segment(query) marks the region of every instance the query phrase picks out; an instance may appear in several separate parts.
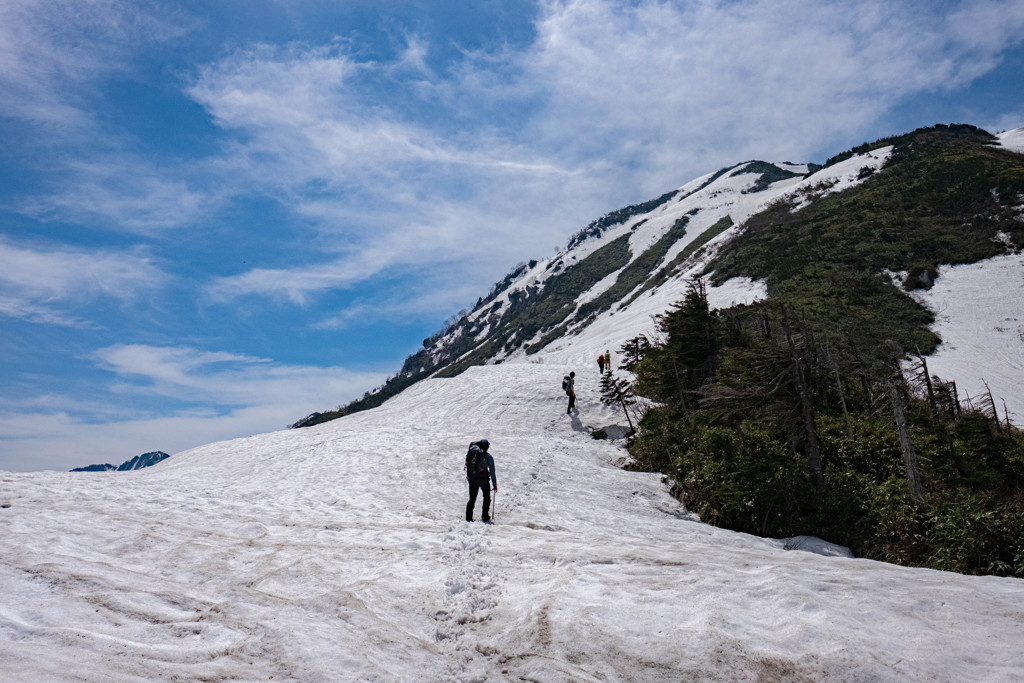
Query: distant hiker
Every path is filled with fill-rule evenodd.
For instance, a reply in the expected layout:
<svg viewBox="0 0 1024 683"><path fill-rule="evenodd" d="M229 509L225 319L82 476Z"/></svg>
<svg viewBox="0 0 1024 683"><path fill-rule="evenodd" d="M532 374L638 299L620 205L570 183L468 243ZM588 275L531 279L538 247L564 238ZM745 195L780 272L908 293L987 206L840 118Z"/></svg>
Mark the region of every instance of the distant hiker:
<svg viewBox="0 0 1024 683"><path fill-rule="evenodd" d="M609 350L606 350L604 357L605 359L605 364L610 372L612 369L612 358Z"/></svg>
<svg viewBox="0 0 1024 683"><path fill-rule="evenodd" d="M469 486L469 499L466 509L466 522L472 522L478 491L483 490L483 498L482 521L490 524L490 510L491 498L489 484L493 484L493 490L497 492L496 474L493 458L487 451L489 447L489 440L483 439L470 445L466 458L466 469Z"/></svg>
<svg viewBox="0 0 1024 683"><path fill-rule="evenodd" d="M605 359L605 358L603 354L598 356L597 360L599 367L599 371L602 375L604 371Z"/></svg>
<svg viewBox="0 0 1024 683"><path fill-rule="evenodd" d="M576 397L574 389L574 381L575 373L571 372L563 378L562 387L569 399L566 414L570 414L575 404Z"/></svg>

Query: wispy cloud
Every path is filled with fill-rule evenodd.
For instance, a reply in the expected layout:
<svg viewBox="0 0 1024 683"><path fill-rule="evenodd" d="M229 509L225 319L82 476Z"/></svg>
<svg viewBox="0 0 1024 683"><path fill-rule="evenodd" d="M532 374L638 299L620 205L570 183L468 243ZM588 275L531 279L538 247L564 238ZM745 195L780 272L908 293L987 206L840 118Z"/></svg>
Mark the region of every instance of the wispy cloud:
<svg viewBox="0 0 1024 683"><path fill-rule="evenodd" d="M416 288L398 295L392 295L373 297L361 297L345 308L312 325L313 329L330 330L339 330L370 323L406 321L412 318L426 315L438 320L457 315L452 310L452 301L470 301L481 294L479 288L465 283L440 283L441 286L426 288Z"/></svg>
<svg viewBox="0 0 1024 683"><path fill-rule="evenodd" d="M48 395L31 396L14 401L0 399L0 470L34 470L44 466L68 469L93 463L111 462L116 465L144 451L161 450L172 453L204 443L285 428L287 422L324 407L325 396L344 403L385 380L385 373L351 371L338 367L320 367L280 364L268 359L234 353L210 351L184 346L165 347L129 344L109 346L95 353L94 362L115 376L110 393L85 403L64 396ZM178 406L148 412L123 401L130 395L169 398Z"/></svg>
<svg viewBox="0 0 1024 683"><path fill-rule="evenodd" d="M1001 51L1024 36L1024 14L1019 3L979 0L948 8L923 3L774 1L674 3L662 1L554 0L542 3L534 42L521 51L465 53L463 62L441 73L426 67L430 45L418 35L389 62L361 60L344 40L325 45L254 46L201 69L188 92L235 138L227 162L301 216L314 219L321 232L320 251L345 251L347 257L281 269L260 269L216 281L210 289L218 299L261 293L303 303L314 292L350 287L391 267L486 258L492 269L512 258L538 256L535 245L561 241L595 211L659 192L721 165L749 158L805 159L839 140L852 140L905 98L925 91L960 87L993 67ZM521 114L511 118L490 115L503 107ZM964 29L974 21L997 30Z"/></svg>
<svg viewBox="0 0 1024 683"><path fill-rule="evenodd" d="M196 221L224 203L223 191L214 188L195 189L186 177L196 175L195 171L181 169L169 170L170 164L161 167L128 151L111 150L91 153L88 158L71 160L54 169L51 176L60 177L53 192L25 199L17 208L20 212L41 221L62 221L143 235L154 235L168 228L192 227Z"/></svg>
<svg viewBox="0 0 1024 683"><path fill-rule="evenodd" d="M187 179L195 176L194 170L166 160L156 160L132 151L135 141L120 128L111 128L103 117L107 108L102 87L112 79L137 77L136 59L141 52L183 37L198 26L198 21L165 3L145 0L12 0L0 3L0 116L16 131L8 139L11 146L17 145L20 164L38 175L40 182L30 195L7 206L41 221L61 221L137 233L147 233L188 223L214 204L216 193L191 187Z"/></svg>
<svg viewBox="0 0 1024 683"><path fill-rule="evenodd" d="M196 24L178 12L158 3L132 0L95 0L87 3L74 0L5 0L0 6L0 115L39 123L91 127L93 119L86 101L93 92L97 77L128 69L135 50L148 43L164 42L182 36Z"/></svg>
<svg viewBox="0 0 1024 683"><path fill-rule="evenodd" d="M184 410L134 419L112 417L103 423L87 422L68 412L52 412L0 411L0 470L15 471L31 471L43 469L67 470L91 464L110 463L116 465L144 452L160 450L173 454L198 445L285 428L283 420L287 415L296 419L310 412L308 400L305 406L284 404L259 405L226 411L207 409Z"/></svg>
<svg viewBox="0 0 1024 683"><path fill-rule="evenodd" d="M132 344L107 347L96 352L94 357L101 367L118 376L117 391L165 396L193 403L240 407L275 405L285 407L310 403L311 397L322 401L323 396L352 396L358 389L383 380L384 376L376 372L359 373L340 368L284 365L268 359L226 352L211 352L183 346L166 347Z"/></svg>
<svg viewBox="0 0 1024 683"><path fill-rule="evenodd" d="M160 288L168 282L167 276L150 257L138 252L122 252L103 250L90 251L65 248L44 249L38 245L17 245L0 238L0 314L41 323L69 326L84 326L88 324L72 312L76 307L100 297L108 297L127 303L143 292Z"/></svg>
<svg viewBox="0 0 1024 683"><path fill-rule="evenodd" d="M229 302L239 297L256 294L281 297L300 305L305 304L310 294L331 290L344 289L364 280L378 272L383 265L363 255L356 258L332 261L311 266L285 269L274 269L256 268L239 275L215 278L206 288L207 293L214 302Z"/></svg>
<svg viewBox="0 0 1024 683"><path fill-rule="evenodd" d="M605 152L615 163L641 167L649 178L663 178L675 168L778 155L802 159L838 138L859 134L902 99L929 90L960 87L993 67L995 56L1024 36L1024 10L1019 3L981 0L959 4L954 12L946 5L916 2L893 3L870 0L824 4L808 0L675 3L650 0L626 4L601 0L546 2L536 44L522 57L527 80L540 84L550 94L544 113L532 122L538 139L565 144L570 154L584 158ZM968 29L979 19L982 25L999 21L999 31Z"/></svg>

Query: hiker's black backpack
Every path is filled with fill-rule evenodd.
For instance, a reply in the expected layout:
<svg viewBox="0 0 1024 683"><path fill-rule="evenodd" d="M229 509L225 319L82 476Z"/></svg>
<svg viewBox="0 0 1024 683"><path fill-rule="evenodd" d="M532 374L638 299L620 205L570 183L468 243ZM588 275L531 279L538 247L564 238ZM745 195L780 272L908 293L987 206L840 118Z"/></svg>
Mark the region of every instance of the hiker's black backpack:
<svg viewBox="0 0 1024 683"><path fill-rule="evenodd" d="M471 476L479 473L488 471L486 455L482 448L475 442L470 445L466 458L466 469L467 475Z"/></svg>
<svg viewBox="0 0 1024 683"><path fill-rule="evenodd" d="M569 388L571 383L571 379L567 374L562 381L562 389L567 395L569 392Z"/></svg>

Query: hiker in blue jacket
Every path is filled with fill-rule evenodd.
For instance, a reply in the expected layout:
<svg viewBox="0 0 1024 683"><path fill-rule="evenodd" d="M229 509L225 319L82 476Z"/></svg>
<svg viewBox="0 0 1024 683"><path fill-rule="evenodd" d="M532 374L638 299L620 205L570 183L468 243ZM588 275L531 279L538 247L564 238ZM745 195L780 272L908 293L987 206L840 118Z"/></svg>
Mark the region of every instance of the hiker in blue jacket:
<svg viewBox="0 0 1024 683"><path fill-rule="evenodd" d="M469 484L469 499L466 509L466 522L472 522L478 491L483 490L483 498L482 521L490 524L490 509L491 497L489 484L493 486L493 490L497 492L496 474L493 458L488 452L489 442L485 439L472 443L466 458L467 479Z"/></svg>

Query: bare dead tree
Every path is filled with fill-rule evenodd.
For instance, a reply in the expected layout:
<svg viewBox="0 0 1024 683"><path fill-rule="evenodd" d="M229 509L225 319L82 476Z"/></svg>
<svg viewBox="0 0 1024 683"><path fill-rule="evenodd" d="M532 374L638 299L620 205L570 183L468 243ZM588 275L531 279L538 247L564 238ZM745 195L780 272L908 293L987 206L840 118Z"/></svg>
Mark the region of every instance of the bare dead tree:
<svg viewBox="0 0 1024 683"><path fill-rule="evenodd" d="M986 390L986 394L981 398L983 399L982 412L992 418L997 434L1002 432L997 410L991 390L986 381L982 380L982 382L985 386ZM987 407L984 401L987 397Z"/></svg>
<svg viewBox="0 0 1024 683"><path fill-rule="evenodd" d="M831 353L828 335L826 333L826 352L827 360L833 372L838 392L841 410L847 427L847 435L850 441L854 440L854 430L852 420L847 408L842 380L838 365L834 359Z"/></svg>
<svg viewBox="0 0 1024 683"><path fill-rule="evenodd" d="M917 355L920 365L922 377L926 387L932 417L934 417L937 410L935 396L926 360L922 354L919 347L916 347Z"/></svg>
<svg viewBox="0 0 1024 683"><path fill-rule="evenodd" d="M900 365L903 354L902 347L896 342L888 339L886 343L891 355L892 379L885 383L884 387L889 399L897 429L911 498L916 505L922 504L924 499L918 458L905 415L903 398L901 388L906 386Z"/></svg>
<svg viewBox="0 0 1024 683"><path fill-rule="evenodd" d="M805 376L805 365L796 350L785 307L782 307L782 323L792 363L792 370L794 382L798 393L798 399L803 420L805 436L805 452L814 485L820 487L824 485L823 471L814 421L813 407Z"/></svg>
<svg viewBox="0 0 1024 683"><path fill-rule="evenodd" d="M900 442L911 499L919 506L923 501L923 489L921 481L920 470L916 451L905 416L902 398L895 382L888 382L885 388L891 402Z"/></svg>
<svg viewBox="0 0 1024 683"><path fill-rule="evenodd" d="M602 376L601 387L601 401L606 405L611 406L618 402L623 410L630 428L630 434L635 433L635 430L629 408L636 400L627 380L620 378L615 378L610 369Z"/></svg>

